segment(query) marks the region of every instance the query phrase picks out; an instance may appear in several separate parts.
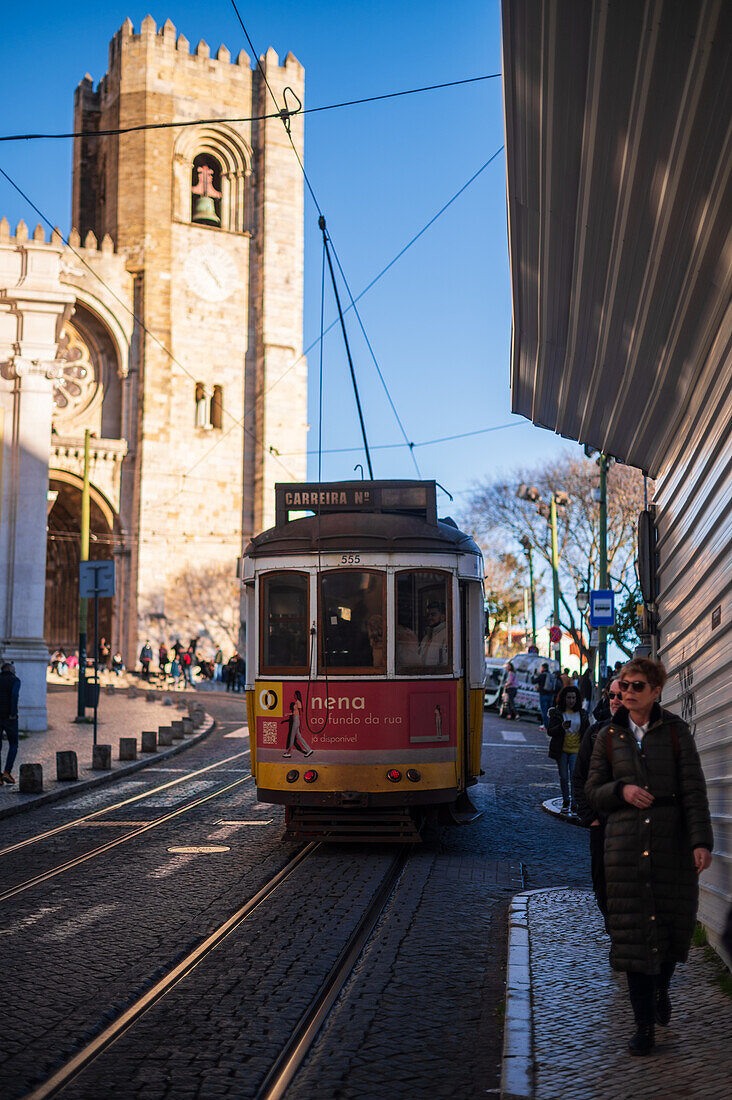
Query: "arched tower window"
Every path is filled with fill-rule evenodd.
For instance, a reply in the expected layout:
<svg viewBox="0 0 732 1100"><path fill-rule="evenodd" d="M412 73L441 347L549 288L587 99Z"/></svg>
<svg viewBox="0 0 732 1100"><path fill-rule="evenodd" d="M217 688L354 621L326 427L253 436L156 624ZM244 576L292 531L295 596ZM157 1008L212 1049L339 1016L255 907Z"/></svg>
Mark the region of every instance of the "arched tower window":
<svg viewBox="0 0 732 1100"><path fill-rule="evenodd" d="M193 161L191 187L191 222L217 227L221 227L221 204L222 192L221 187L222 175L221 166L217 159L209 154L204 153L196 156Z"/></svg>
<svg viewBox="0 0 732 1100"><path fill-rule="evenodd" d="M226 123L217 123L185 128L176 141L173 163L173 207L175 220L195 225L206 226L243 234L251 234L253 221L252 171L253 151L240 133Z"/></svg>

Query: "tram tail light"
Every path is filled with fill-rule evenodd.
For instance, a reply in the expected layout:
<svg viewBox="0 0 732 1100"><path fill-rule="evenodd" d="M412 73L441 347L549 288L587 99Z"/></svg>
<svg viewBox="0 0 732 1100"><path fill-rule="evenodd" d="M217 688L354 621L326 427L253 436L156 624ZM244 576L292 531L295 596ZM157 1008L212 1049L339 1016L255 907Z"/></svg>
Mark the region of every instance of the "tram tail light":
<svg viewBox="0 0 732 1100"><path fill-rule="evenodd" d="M386 776L389 781L393 783L401 782L402 776L401 772L398 769L394 768L387 771Z"/></svg>
<svg viewBox="0 0 732 1100"><path fill-rule="evenodd" d="M314 769L310 769L304 772L303 778L306 783L312 783L316 781L318 777L318 772Z"/></svg>
<svg viewBox="0 0 732 1100"><path fill-rule="evenodd" d="M287 772L286 776L286 780L288 783L292 783L296 782L299 777L299 772L294 769Z"/></svg>
<svg viewBox="0 0 732 1100"><path fill-rule="evenodd" d="M419 782L421 779L421 773L417 769L411 768L407 770L406 775L408 780L415 783Z"/></svg>

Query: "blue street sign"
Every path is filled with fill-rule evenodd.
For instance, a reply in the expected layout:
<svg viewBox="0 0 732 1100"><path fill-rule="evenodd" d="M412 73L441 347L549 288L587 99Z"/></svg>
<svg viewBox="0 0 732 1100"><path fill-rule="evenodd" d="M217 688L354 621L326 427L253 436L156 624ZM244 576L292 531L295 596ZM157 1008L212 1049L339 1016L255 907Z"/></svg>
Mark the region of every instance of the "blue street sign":
<svg viewBox="0 0 732 1100"><path fill-rule="evenodd" d="M615 599L613 590L591 590L590 595L590 623L591 627L610 626L615 625Z"/></svg>

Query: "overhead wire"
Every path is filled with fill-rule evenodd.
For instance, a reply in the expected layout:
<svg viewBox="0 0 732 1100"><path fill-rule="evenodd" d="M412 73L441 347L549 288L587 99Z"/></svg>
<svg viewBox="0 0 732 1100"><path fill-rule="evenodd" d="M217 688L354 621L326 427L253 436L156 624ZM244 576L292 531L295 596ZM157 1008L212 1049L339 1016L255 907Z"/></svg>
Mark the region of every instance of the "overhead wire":
<svg viewBox="0 0 732 1100"><path fill-rule="evenodd" d="M406 446L415 449L453 441L506 429L522 426L523 421L516 421L510 423L502 424L424 441L406 443L400 442L388 444L370 444L370 450L400 449ZM322 454L347 453L359 452L362 448L357 447L349 447L345 448L332 448L323 450ZM282 457L297 457L303 454L317 454L318 450L308 450L304 452L284 452Z"/></svg>
<svg viewBox="0 0 732 1100"><path fill-rule="evenodd" d="M242 117L210 117L172 122L148 123L131 126L98 130L84 130L64 132L28 133L0 135L0 142L93 138L122 135L135 132L189 127L211 124L256 122L284 116L293 117L298 114L308 114L344 108L414 94L499 78L502 73L494 73L437 84L360 98L353 100L307 108L301 106L294 110L288 108L280 109L275 113Z"/></svg>
<svg viewBox="0 0 732 1100"><path fill-rule="evenodd" d="M405 441L409 444L408 436L399 417L362 322L349 287L330 232L328 237L342 277L362 332L400 428L404 435ZM356 404L364 442L365 454L370 476L373 477L365 428L358 391L354 367L352 362L335 279L333 275L333 286L339 313L339 318L343 332L355 396ZM318 201L299 152L292 137L290 122L284 116L282 120L291 146L299 165L306 185L319 216L319 224L323 234L326 255L330 264L326 240L325 217ZM276 107L279 105L270 85L258 54L247 31L235 0L230 0L233 9L251 50L255 57L265 85ZM412 449L412 457L416 464Z"/></svg>

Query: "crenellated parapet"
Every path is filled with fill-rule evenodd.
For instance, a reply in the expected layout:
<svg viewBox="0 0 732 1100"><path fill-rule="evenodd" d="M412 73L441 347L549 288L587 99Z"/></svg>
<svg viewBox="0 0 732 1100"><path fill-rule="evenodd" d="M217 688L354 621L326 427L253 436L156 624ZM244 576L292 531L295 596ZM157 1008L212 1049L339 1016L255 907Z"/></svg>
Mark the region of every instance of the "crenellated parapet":
<svg viewBox="0 0 732 1100"><path fill-rule="evenodd" d="M210 45L202 38L192 50L190 41L183 33L179 34L170 18L159 28L152 16L148 14L143 20L137 33L131 20L127 19L112 38L109 50L109 73L114 74L126 52L131 50L156 51L161 58L175 59L189 65L205 65L207 74L215 73L217 66L226 67L225 77L227 81L236 75L236 68L248 75L252 68L252 60L247 52L242 50L234 57L225 45L221 44L213 55ZM283 71L302 71L302 67L292 53L288 53L282 66ZM276 60L277 56L271 48L266 55L271 65L273 53ZM103 90L106 81L102 81L98 90ZM86 84L82 80L79 89Z"/></svg>

